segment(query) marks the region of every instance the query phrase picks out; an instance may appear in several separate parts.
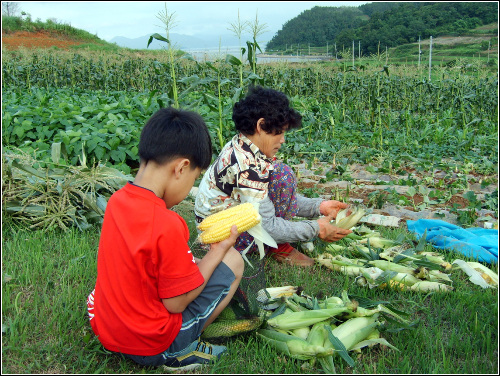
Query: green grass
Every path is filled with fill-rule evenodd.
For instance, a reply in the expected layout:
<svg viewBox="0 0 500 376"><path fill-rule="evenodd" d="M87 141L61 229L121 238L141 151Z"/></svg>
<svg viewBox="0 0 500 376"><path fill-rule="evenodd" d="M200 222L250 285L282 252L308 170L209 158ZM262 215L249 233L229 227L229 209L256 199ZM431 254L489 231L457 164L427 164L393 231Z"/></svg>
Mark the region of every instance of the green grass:
<svg viewBox="0 0 500 376"><path fill-rule="evenodd" d="M73 228L66 232L58 230L31 231L4 218L2 244L3 255L2 272L2 373L165 373L162 369L144 368L104 349L92 333L86 314L86 297L95 284L97 253L100 229L95 227L83 232ZM355 285L353 279L315 265L312 270L282 265L266 258L265 271L267 286L295 285L304 287L306 293L313 296L339 295L343 288L351 294L392 302L396 308L410 313L410 320L419 322L414 329L382 334L400 352L376 346L354 355L356 362L355 368L348 367L341 359L336 360L337 373L429 373L452 374L456 373L497 374L498 367L498 292L492 289L485 290L469 282L466 276L459 270L451 272L455 290L447 294L404 292L366 289ZM229 338L225 343L230 353L210 368L203 368L197 372L237 374L268 373L321 373L316 369L302 369L304 362L284 357L257 339L254 333ZM195 232L191 202L187 201L175 208L187 221L194 240ZM394 238L405 229L382 231L386 236ZM198 256L202 256L192 239L193 252ZM460 256L448 253L447 258L451 261ZM317 250L321 251L323 245L319 241Z"/></svg>

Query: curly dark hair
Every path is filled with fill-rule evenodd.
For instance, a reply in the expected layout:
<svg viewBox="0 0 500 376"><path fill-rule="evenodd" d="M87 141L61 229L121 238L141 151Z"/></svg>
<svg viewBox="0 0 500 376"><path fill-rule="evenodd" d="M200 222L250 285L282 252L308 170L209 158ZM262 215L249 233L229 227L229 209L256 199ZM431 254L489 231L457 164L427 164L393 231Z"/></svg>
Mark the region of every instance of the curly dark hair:
<svg viewBox="0 0 500 376"><path fill-rule="evenodd" d="M302 116L297 111L290 107L289 101L287 97L284 93L271 89L258 86L250 87L247 95L234 105L232 118L235 125L236 130L246 135L254 135L257 123L260 118L264 118L264 123L261 128L266 132L275 134L287 130L301 127Z"/></svg>

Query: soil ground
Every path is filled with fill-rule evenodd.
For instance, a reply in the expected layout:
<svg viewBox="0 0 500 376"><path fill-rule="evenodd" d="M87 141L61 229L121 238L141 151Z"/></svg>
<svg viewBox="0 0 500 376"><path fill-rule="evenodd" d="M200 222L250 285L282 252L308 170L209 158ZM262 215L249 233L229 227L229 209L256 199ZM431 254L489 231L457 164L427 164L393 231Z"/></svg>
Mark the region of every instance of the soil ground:
<svg viewBox="0 0 500 376"><path fill-rule="evenodd" d="M9 50L13 50L24 47L25 48L46 48L57 47L62 49L66 49L74 45L78 45L84 43L84 42L72 40L67 37L58 35L43 31L34 33L25 31L20 31L12 33L6 33L2 32L2 47Z"/></svg>

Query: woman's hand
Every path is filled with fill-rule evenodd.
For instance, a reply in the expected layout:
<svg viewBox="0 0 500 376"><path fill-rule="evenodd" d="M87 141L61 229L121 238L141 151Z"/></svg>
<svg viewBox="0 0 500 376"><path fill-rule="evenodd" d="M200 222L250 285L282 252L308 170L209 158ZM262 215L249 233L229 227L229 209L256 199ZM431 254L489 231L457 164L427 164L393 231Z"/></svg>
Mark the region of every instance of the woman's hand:
<svg viewBox="0 0 500 376"><path fill-rule="evenodd" d="M352 232L351 230L339 228L331 224L330 221L334 219L332 215L328 215L317 220L319 224L320 228L319 235L318 233L319 238L327 242L332 242L340 240ZM336 217L336 212L335 215Z"/></svg>
<svg viewBox="0 0 500 376"><path fill-rule="evenodd" d="M332 219L335 219L339 211L340 211L347 208L349 204L334 200L329 200L321 202L319 209L320 209L320 213L325 216L332 216Z"/></svg>

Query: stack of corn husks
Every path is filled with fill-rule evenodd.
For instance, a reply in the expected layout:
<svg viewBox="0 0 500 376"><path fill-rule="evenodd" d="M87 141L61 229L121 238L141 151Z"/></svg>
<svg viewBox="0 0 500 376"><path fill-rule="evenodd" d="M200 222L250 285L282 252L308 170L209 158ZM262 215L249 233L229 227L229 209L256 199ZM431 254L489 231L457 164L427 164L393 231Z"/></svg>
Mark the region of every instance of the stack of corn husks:
<svg viewBox="0 0 500 376"><path fill-rule="evenodd" d="M364 347L370 347L380 344L396 349L386 340L380 336L384 329L385 320L389 315L392 323L397 322L402 328L410 328L408 321L402 317L407 314L386 305L359 298L355 300L348 296L347 292L343 291L340 297L334 296L319 300L303 294L292 293L291 296L283 296L278 300L270 296L262 301L268 306L279 301L279 305L266 322L266 326L257 331L258 337L277 351L289 357L305 361L308 368L319 367L326 373L335 373L335 364L343 359L349 366L354 366L354 361L350 354L354 351L358 352ZM290 286L285 286L281 288L290 290Z"/></svg>
<svg viewBox="0 0 500 376"><path fill-rule="evenodd" d="M101 223L109 196L133 178L113 168L103 166L87 167L83 157L81 166L71 166L56 162L42 161L31 155L18 150L5 150L2 155L2 206L5 214L30 225L30 228L45 229L53 227L59 227L64 230L74 225L82 229L89 227L91 223Z"/></svg>

